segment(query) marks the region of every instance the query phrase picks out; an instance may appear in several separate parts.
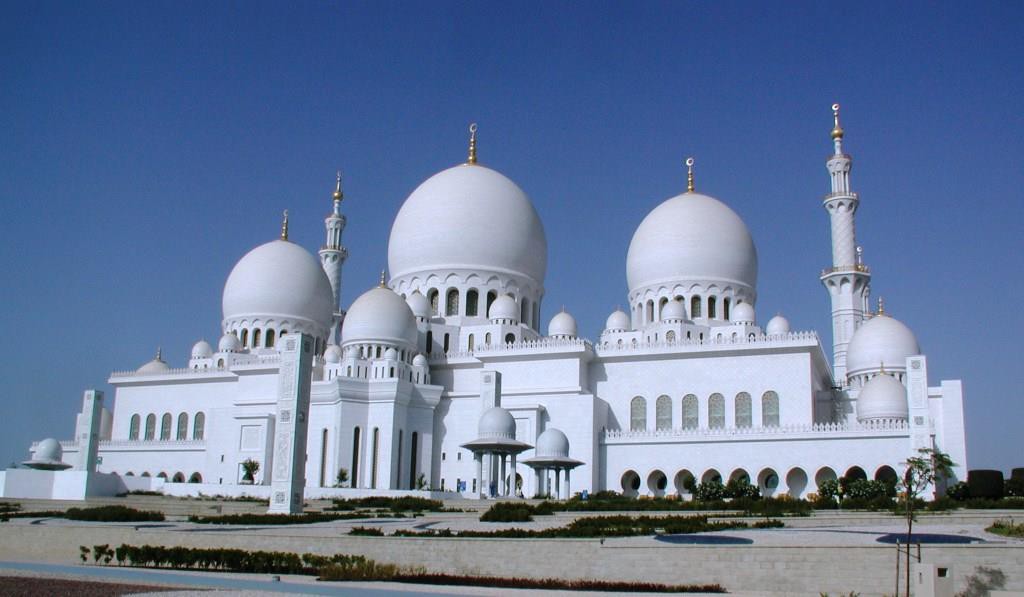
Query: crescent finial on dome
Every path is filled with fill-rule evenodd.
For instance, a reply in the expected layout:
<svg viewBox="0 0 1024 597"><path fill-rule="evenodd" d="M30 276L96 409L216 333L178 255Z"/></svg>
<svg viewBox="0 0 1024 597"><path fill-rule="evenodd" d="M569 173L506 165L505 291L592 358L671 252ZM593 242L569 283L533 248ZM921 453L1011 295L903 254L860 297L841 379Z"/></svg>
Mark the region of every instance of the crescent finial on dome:
<svg viewBox="0 0 1024 597"><path fill-rule="evenodd" d="M379 283L379 287L384 288L386 287L386 269L382 269L380 275Z"/></svg>
<svg viewBox="0 0 1024 597"><path fill-rule="evenodd" d="M283 218L281 228L281 234L280 236L281 240L288 241L288 210L283 210Z"/></svg>
<svg viewBox="0 0 1024 597"><path fill-rule="evenodd" d="M831 136L833 140L840 140L843 138L844 132L840 125L839 118L839 112L840 106L837 102L832 105L832 109L834 118L834 127L831 132Z"/></svg>
<svg viewBox="0 0 1024 597"><path fill-rule="evenodd" d="M476 135L478 126L477 123L472 123L469 127L470 137L467 164L477 164Z"/></svg>
<svg viewBox="0 0 1024 597"><path fill-rule="evenodd" d="M883 316L886 315L884 305L884 301L883 297L879 296L877 305L878 303L877 315Z"/></svg>
<svg viewBox="0 0 1024 597"><path fill-rule="evenodd" d="M339 202L343 200L344 196L342 191L341 182L342 178L341 171L338 169L336 179L336 188L333 193L333 199L335 202Z"/></svg>
<svg viewBox="0 0 1024 597"><path fill-rule="evenodd" d="M695 191L693 166L694 166L694 157L688 157L685 162L688 170L687 183L687 192L691 193Z"/></svg>

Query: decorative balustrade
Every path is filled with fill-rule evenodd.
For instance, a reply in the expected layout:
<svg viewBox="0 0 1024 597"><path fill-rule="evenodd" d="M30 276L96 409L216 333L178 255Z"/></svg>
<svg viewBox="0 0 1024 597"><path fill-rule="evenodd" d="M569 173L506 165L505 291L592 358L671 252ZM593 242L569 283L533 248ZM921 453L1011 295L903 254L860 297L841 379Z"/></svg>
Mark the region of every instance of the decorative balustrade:
<svg viewBox="0 0 1024 597"><path fill-rule="evenodd" d="M165 371L154 373L140 373L135 370L127 370L115 371L110 374L109 378L152 377L168 377L192 375L211 375L222 374L235 367L244 367L270 365L275 365L280 362L281 358L279 354L267 354L263 355L240 355L232 357L228 360L229 366L219 367L195 368L188 367L180 368L171 368ZM323 364L320 359L314 364Z"/></svg>
<svg viewBox="0 0 1024 597"><path fill-rule="evenodd" d="M157 448L165 449L168 448L205 448L206 441L202 439L194 440L130 440L123 439L119 440L101 440L99 443L99 449L114 448L123 448L130 447L150 449ZM78 449L78 443L74 440L63 440L59 442L63 449ZM31 445L31 449L35 450L40 442L34 441Z"/></svg>
<svg viewBox="0 0 1024 597"><path fill-rule="evenodd" d="M723 428L703 428L685 429L679 428L656 430L633 431L629 430L604 430L600 437L602 441L610 440L688 438L720 438L737 437L748 438L756 436L803 435L811 434L826 435L853 433L871 434L881 432L905 432L909 430L909 424L903 420L881 420L870 422L848 424L844 423L821 423L801 425L790 425L769 427Z"/></svg>
<svg viewBox="0 0 1024 597"><path fill-rule="evenodd" d="M809 331L770 335L756 334L752 337L738 334L735 338L726 335L721 338L713 336L702 339L680 339L673 341L645 342L624 342L620 345L612 342L604 342L595 346L599 355L611 353L621 353L657 350L666 351L677 350L682 347L728 347L759 346L789 342L796 342L803 343L810 341L820 345L820 340L816 332Z"/></svg>
<svg viewBox="0 0 1024 597"><path fill-rule="evenodd" d="M823 269L820 276L825 276L833 273L842 272L852 272L870 273L870 268L863 264L853 264L849 265L841 265Z"/></svg>
<svg viewBox="0 0 1024 597"><path fill-rule="evenodd" d="M484 345L469 351L451 351L447 353L434 353L429 356L429 361L440 361L455 360L463 358L473 358L482 354L509 353L555 349L585 350L592 347L588 340L580 338L565 339L561 338L541 338L533 340L529 340L506 344L504 343Z"/></svg>
<svg viewBox="0 0 1024 597"><path fill-rule="evenodd" d="M835 192L826 194L824 198L825 201L836 198L847 198L858 199L859 197L858 193L850 191L845 192Z"/></svg>

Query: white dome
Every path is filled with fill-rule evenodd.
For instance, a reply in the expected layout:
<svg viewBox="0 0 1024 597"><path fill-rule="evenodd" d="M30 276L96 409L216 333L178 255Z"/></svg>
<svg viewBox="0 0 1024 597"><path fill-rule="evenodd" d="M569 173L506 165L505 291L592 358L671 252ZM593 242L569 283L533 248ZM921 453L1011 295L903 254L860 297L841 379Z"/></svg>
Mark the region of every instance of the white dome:
<svg viewBox="0 0 1024 597"><path fill-rule="evenodd" d="M325 335L332 324L334 308L333 293L328 279L319 261L301 246L284 240L276 240L256 247L239 260L230 273L224 288L222 303L225 330L231 321L261 319L287 320L293 325L289 330L306 331L315 335Z"/></svg>
<svg viewBox="0 0 1024 597"><path fill-rule="evenodd" d="M415 291L407 297L406 301L413 313L415 317L419 318L428 319L431 317L431 307L427 298L418 291Z"/></svg>
<svg viewBox="0 0 1024 597"><path fill-rule="evenodd" d="M629 315L620 309L618 309L610 314L606 321L605 329L608 331L625 331L631 329L631 324Z"/></svg>
<svg viewBox="0 0 1024 597"><path fill-rule="evenodd" d="M671 300L666 303L661 312L661 321L684 321L686 318L685 308L682 302L677 300Z"/></svg>
<svg viewBox="0 0 1024 597"><path fill-rule="evenodd" d="M574 317L563 310L555 315L550 321L548 328L548 336L554 337L559 336L577 337L577 323Z"/></svg>
<svg viewBox="0 0 1024 597"><path fill-rule="evenodd" d="M459 165L432 176L411 193L401 208L393 223L388 246L388 265L393 279L412 273L460 270L521 275L543 285L547 261L547 243L542 223L529 198L514 182L492 169L478 165Z"/></svg>
<svg viewBox="0 0 1024 597"><path fill-rule="evenodd" d="M627 279L631 293L650 285L686 282L730 284L748 288L752 294L756 287L758 264L756 249L746 225L734 211L719 200L697 193L685 193L664 201L647 215L634 233L627 255Z"/></svg>
<svg viewBox="0 0 1024 597"><path fill-rule="evenodd" d="M516 427L514 417L506 410L498 406L490 408L484 412L479 421L478 430L480 438L500 438L515 439Z"/></svg>
<svg viewBox="0 0 1024 597"><path fill-rule="evenodd" d="M342 353L341 348L337 345L332 344L327 347L324 353L324 358L327 363L339 363L341 359Z"/></svg>
<svg viewBox="0 0 1024 597"><path fill-rule="evenodd" d="M791 328L788 319L779 314L770 319L765 329L765 334L771 336L788 334Z"/></svg>
<svg viewBox="0 0 1024 597"><path fill-rule="evenodd" d="M389 288L378 286L364 293L353 302L346 315L342 329L342 344L350 344L356 342L378 342L411 345L417 344L418 334L414 315L406 302Z"/></svg>
<svg viewBox="0 0 1024 597"><path fill-rule="evenodd" d="M747 302L741 302L732 306L730 314L730 321L737 323L749 323L751 324L755 322L755 312L753 307Z"/></svg>
<svg viewBox="0 0 1024 597"><path fill-rule="evenodd" d="M63 453L62 447L57 439L53 438L46 438L39 442L34 453L33 460L43 463L54 463L61 462Z"/></svg>
<svg viewBox="0 0 1024 597"><path fill-rule="evenodd" d="M507 295L500 295L492 303L488 316L490 320L505 319L519 321L519 308L514 299Z"/></svg>
<svg viewBox="0 0 1024 597"><path fill-rule="evenodd" d="M558 429L554 428L549 428L538 436L536 447L536 457L541 458L549 457L563 458L567 458L569 453L569 443L568 439L564 433Z"/></svg>
<svg viewBox="0 0 1024 597"><path fill-rule="evenodd" d="M412 365L420 367L425 367L429 364L426 358L423 354L417 354L412 361Z"/></svg>
<svg viewBox="0 0 1024 597"><path fill-rule="evenodd" d="M398 352L393 348L389 347L384 353L384 359L393 361L398 359Z"/></svg>
<svg viewBox="0 0 1024 597"><path fill-rule="evenodd" d="M191 359L207 358L211 357L213 354L212 346L205 340L201 340L194 344L191 350Z"/></svg>
<svg viewBox="0 0 1024 597"><path fill-rule="evenodd" d="M218 352L236 352L241 350L241 344L237 336L234 333L228 332L223 334L218 343Z"/></svg>
<svg viewBox="0 0 1024 597"><path fill-rule="evenodd" d="M892 370L905 371L907 357L921 353L916 337L908 327L899 321L886 315L878 315L861 324L850 340L847 353L847 371L851 374L870 371L877 371L883 367Z"/></svg>
<svg viewBox="0 0 1024 597"><path fill-rule="evenodd" d="M162 359L160 352L158 351L157 356L153 359L139 367L136 371L137 374L150 375L156 375L164 373L170 370L169 365L164 361Z"/></svg>
<svg viewBox="0 0 1024 597"><path fill-rule="evenodd" d="M890 375L882 373L876 376L867 382L857 397L856 408L857 417L859 421L875 419L908 419L908 405L904 386L896 379Z"/></svg>

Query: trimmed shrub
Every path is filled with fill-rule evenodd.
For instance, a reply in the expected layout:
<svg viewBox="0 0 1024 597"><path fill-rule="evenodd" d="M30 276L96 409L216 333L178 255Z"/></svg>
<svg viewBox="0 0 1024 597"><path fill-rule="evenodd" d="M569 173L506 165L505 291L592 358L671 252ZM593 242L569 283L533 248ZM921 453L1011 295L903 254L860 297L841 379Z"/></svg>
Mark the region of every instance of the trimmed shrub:
<svg viewBox="0 0 1024 597"><path fill-rule="evenodd" d="M1004 536L1018 538L1024 538L1024 523L1015 523L1011 520L1005 520L1001 519L995 521L993 525L987 528L986 531Z"/></svg>
<svg viewBox="0 0 1024 597"><path fill-rule="evenodd" d="M332 513L324 513L310 512L301 514L238 514L207 516L190 515L187 521L200 524L249 525L276 525L309 524L339 520L347 520L373 517L373 513L360 512L336 514Z"/></svg>
<svg viewBox="0 0 1024 597"><path fill-rule="evenodd" d="M1010 497L1024 497L1024 477L1014 478L1012 477L1004 482L1004 495Z"/></svg>
<svg viewBox="0 0 1024 597"><path fill-rule="evenodd" d="M348 534L355 536L384 536L383 532L380 528L372 527L364 527L360 526L351 528Z"/></svg>
<svg viewBox="0 0 1024 597"><path fill-rule="evenodd" d="M443 501L410 496L396 497L372 496L363 498L351 499L332 499L332 506L325 510L332 511L341 511L354 510L358 508L369 509L386 509L398 512L421 511L440 512L444 510Z"/></svg>
<svg viewBox="0 0 1024 597"><path fill-rule="evenodd" d="M548 578L544 579L467 576L461 576L442 574L418 573L414 574L399 574L394 577L395 581L421 584L516 588L521 589L534 589L588 591L601 591L613 593L646 592L689 593L724 593L728 592L720 585L715 584L705 585L666 585L657 583L592 580L586 579L569 580Z"/></svg>
<svg viewBox="0 0 1024 597"><path fill-rule="evenodd" d="M967 481L969 493L972 498L995 499L999 499L1003 497L1004 484L1004 479L1002 471L996 470L987 470L980 469L969 471Z"/></svg>
<svg viewBox="0 0 1024 597"><path fill-rule="evenodd" d="M969 487L965 481L960 481L948 487L946 491L946 496L949 498L959 502L966 500L970 497Z"/></svg>
<svg viewBox="0 0 1024 597"><path fill-rule="evenodd" d="M694 494L696 500L704 502L709 501L722 500L726 495L725 487L722 483L715 481L709 481L698 485Z"/></svg>
<svg viewBox="0 0 1024 597"><path fill-rule="evenodd" d="M725 497L736 499L737 498L759 499L762 496L758 487L750 483L748 479L732 479L726 484L724 492Z"/></svg>
<svg viewBox="0 0 1024 597"><path fill-rule="evenodd" d="M87 508L70 508L61 515L69 520L106 522L157 522L166 520L164 514L157 511L144 511L118 505Z"/></svg>
<svg viewBox="0 0 1024 597"><path fill-rule="evenodd" d="M881 497L895 497L895 487L882 481L856 479L848 482L845 498L859 499L871 501Z"/></svg>
<svg viewBox="0 0 1024 597"><path fill-rule="evenodd" d="M1011 471L1011 479L1019 479L1024 480L1024 468L1012 468Z"/></svg>

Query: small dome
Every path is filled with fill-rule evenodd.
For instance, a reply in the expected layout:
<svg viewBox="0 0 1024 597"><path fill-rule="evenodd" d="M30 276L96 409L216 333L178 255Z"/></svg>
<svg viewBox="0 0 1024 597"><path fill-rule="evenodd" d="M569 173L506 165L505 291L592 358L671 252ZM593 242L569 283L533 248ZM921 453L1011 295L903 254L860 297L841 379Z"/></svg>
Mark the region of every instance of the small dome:
<svg viewBox="0 0 1024 597"><path fill-rule="evenodd" d="M54 438L46 438L39 442L33 456L34 461L46 463L54 463L61 462L63 453L63 449L58 440Z"/></svg>
<svg viewBox="0 0 1024 597"><path fill-rule="evenodd" d="M539 458L549 457L567 458L569 453L569 442L567 437L561 430L554 428L549 428L538 436L536 447L536 456Z"/></svg>
<svg viewBox="0 0 1024 597"><path fill-rule="evenodd" d="M161 353L159 349L155 358L139 367L136 371L137 374L150 375L158 375L170 370L169 364L162 360Z"/></svg>
<svg viewBox="0 0 1024 597"><path fill-rule="evenodd" d="M229 332L224 334L223 334L218 343L218 352L237 352L241 350L241 343L234 333Z"/></svg>
<svg viewBox="0 0 1024 597"><path fill-rule="evenodd" d="M682 302L677 300L670 300L663 306L661 313L661 321L685 321L686 317L686 313L685 308Z"/></svg>
<svg viewBox="0 0 1024 597"><path fill-rule="evenodd" d="M908 405L905 388L897 379L890 375L883 373L874 377L866 383L857 398L856 409L858 422L876 419L899 419L906 420L908 416Z"/></svg>
<svg viewBox="0 0 1024 597"><path fill-rule="evenodd" d="M618 309L610 314L606 321L605 331L626 331L631 328L631 324L629 315L620 309Z"/></svg>
<svg viewBox="0 0 1024 597"><path fill-rule="evenodd" d="M888 315L878 315L861 324L850 340L847 353L847 368L848 374L879 371L882 367L892 370L904 371L906 367L906 357L920 354L920 350L916 337L906 325Z"/></svg>
<svg viewBox="0 0 1024 597"><path fill-rule="evenodd" d="M548 327L548 336L555 337L577 337L577 324L575 318L570 314L563 310L555 315L551 320Z"/></svg>
<svg viewBox="0 0 1024 597"><path fill-rule="evenodd" d="M519 308L515 301L511 296L505 295L501 295L494 300L490 308L488 316L490 320L510 320L519 321Z"/></svg>
<svg viewBox="0 0 1024 597"><path fill-rule="evenodd" d="M413 313L415 317L419 318L428 319L431 317L431 307L427 298L418 291L415 291L407 297L406 301Z"/></svg>
<svg viewBox="0 0 1024 597"><path fill-rule="evenodd" d="M753 324L755 321L755 312L753 307L747 302L741 302L732 306L730 314L730 320L735 323L744 323ZM787 330L788 328L788 321L787 323Z"/></svg>
<svg viewBox="0 0 1024 597"><path fill-rule="evenodd" d="M413 313L406 302L389 288L378 286L362 294L350 307L346 315L342 329L343 344L358 342L381 342L408 345L416 345L418 337L416 322Z"/></svg>
<svg viewBox="0 0 1024 597"><path fill-rule="evenodd" d="M206 340L201 340L194 344L191 351L191 358L193 359L210 358L213 354L213 350L211 345Z"/></svg>
<svg viewBox="0 0 1024 597"><path fill-rule="evenodd" d="M393 348L389 347L384 353L384 360L390 360L394 361L398 359L398 352Z"/></svg>
<svg viewBox="0 0 1024 597"><path fill-rule="evenodd" d="M342 353L340 346L332 344L327 347L324 353L324 358L327 363L339 363L341 359Z"/></svg>
<svg viewBox="0 0 1024 597"><path fill-rule="evenodd" d="M788 334L790 331L790 323L785 317L780 314L770 319L765 329L765 333L770 336Z"/></svg>
<svg viewBox="0 0 1024 597"><path fill-rule="evenodd" d="M503 408L495 406L484 412L479 421L478 429L480 438L500 438L515 439L516 427L515 421L511 413Z"/></svg>
<svg viewBox="0 0 1024 597"><path fill-rule="evenodd" d="M418 354L413 358L412 363L413 365L419 367L427 367L428 363L427 358L422 354Z"/></svg>

